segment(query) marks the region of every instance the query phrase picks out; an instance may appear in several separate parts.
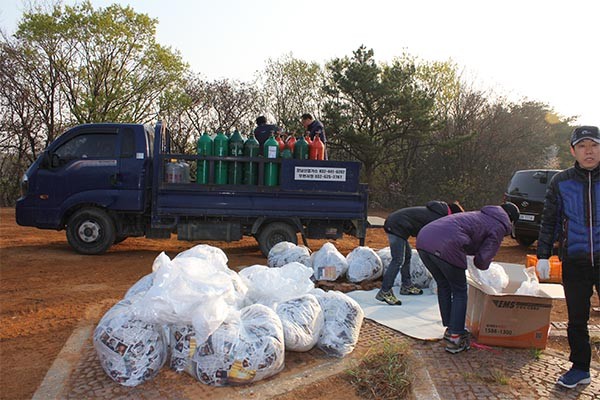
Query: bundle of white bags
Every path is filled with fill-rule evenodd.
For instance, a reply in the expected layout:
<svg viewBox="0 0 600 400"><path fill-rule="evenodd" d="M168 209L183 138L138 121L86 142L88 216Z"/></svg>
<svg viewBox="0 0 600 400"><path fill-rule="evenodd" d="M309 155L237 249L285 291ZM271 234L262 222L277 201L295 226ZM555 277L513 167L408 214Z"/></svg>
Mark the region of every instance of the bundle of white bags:
<svg viewBox="0 0 600 400"><path fill-rule="evenodd" d="M250 383L276 374L284 368L284 351L307 351L316 346L332 356L342 357L352 352L357 342L364 315L358 304L344 293L314 289L313 269L295 260L275 268L259 265L244 268L239 274L229 269L226 256L222 250L208 245L199 245L177 255L172 261L163 251L155 260L152 267L153 272L143 277L126 292L125 299L115 305L101 320L94 333L94 344L103 368L112 379L123 385L134 386L153 378L168 358L170 367L179 373L185 371L203 383L216 386L236 385ZM281 254L274 265L293 258ZM306 260L306 252L294 250L300 259Z"/></svg>
<svg viewBox="0 0 600 400"><path fill-rule="evenodd" d="M295 262L300 263L312 269L312 280L317 281L335 281L345 277L348 281L356 283L378 279L383 275L384 267L380 255L370 248L365 246L359 246L345 256L330 242L325 242L319 250L311 254L305 246L299 246L289 242L280 242L271 249L268 256L268 266L277 268L288 263Z"/></svg>

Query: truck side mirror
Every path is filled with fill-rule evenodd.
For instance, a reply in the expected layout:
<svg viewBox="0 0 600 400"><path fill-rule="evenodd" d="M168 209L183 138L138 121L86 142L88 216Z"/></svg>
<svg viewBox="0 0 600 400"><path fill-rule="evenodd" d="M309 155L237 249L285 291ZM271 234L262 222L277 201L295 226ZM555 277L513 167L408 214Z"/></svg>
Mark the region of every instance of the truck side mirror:
<svg viewBox="0 0 600 400"><path fill-rule="evenodd" d="M60 157L56 154L52 153L50 157L51 157L51 168L56 168L60 166Z"/></svg>
<svg viewBox="0 0 600 400"><path fill-rule="evenodd" d="M50 157L47 150L44 150L41 156L40 165L40 166L42 169L46 169L50 168Z"/></svg>

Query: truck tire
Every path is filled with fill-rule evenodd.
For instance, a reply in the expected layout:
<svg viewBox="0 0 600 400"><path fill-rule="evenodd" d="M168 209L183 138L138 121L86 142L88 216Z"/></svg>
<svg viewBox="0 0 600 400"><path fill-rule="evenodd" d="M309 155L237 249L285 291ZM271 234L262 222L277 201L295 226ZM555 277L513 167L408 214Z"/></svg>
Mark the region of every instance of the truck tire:
<svg viewBox="0 0 600 400"><path fill-rule="evenodd" d="M274 222L266 225L261 228L256 238L262 253L267 257L271 248L278 243L285 241L297 244L297 236L295 228L288 224L283 222Z"/></svg>
<svg viewBox="0 0 600 400"><path fill-rule="evenodd" d="M79 253L91 255L96 254L101 254L107 251L115 241L115 227L113 221L105 211L95 208L84 208L76 212L68 219L66 231L69 244Z"/></svg>

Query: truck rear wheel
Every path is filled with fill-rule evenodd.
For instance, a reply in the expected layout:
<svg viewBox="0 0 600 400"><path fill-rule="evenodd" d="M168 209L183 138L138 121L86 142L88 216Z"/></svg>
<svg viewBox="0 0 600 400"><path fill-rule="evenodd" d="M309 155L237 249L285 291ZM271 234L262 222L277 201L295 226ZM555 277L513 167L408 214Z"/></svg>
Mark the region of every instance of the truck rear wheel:
<svg viewBox="0 0 600 400"><path fill-rule="evenodd" d="M271 248L278 243L285 241L297 244L297 237L296 230L289 224L282 222L272 222L261 228L256 238L262 253L267 257Z"/></svg>
<svg viewBox="0 0 600 400"><path fill-rule="evenodd" d="M85 208L76 212L68 219L66 232L69 244L78 252L82 254L101 254L107 251L115 241L115 229L113 221L105 211L95 208Z"/></svg>

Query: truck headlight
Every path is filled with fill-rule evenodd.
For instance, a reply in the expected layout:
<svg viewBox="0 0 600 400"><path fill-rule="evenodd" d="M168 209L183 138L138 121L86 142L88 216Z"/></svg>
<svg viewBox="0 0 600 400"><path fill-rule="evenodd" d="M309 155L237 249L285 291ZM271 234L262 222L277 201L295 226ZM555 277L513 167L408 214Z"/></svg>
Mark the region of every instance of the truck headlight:
<svg viewBox="0 0 600 400"><path fill-rule="evenodd" d="M27 195L29 186L29 182L27 174L23 174L20 185L21 189L21 194L24 198Z"/></svg>

